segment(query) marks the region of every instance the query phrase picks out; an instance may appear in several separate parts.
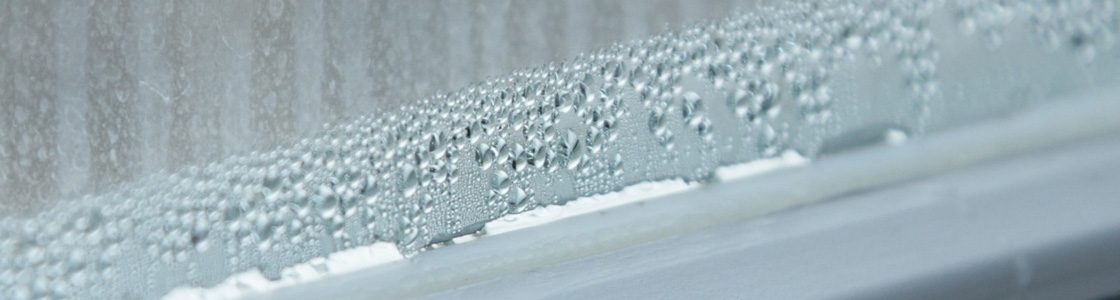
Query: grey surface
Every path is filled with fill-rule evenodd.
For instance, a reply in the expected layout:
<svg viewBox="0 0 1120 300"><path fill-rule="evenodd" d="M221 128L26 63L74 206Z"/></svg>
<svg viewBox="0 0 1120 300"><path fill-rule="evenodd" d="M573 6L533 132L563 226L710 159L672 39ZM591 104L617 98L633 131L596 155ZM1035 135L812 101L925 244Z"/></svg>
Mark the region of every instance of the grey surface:
<svg viewBox="0 0 1120 300"><path fill-rule="evenodd" d="M45 199L74 198L161 170L211 162L221 157L258 150L314 132L321 124L395 106L525 67L530 67L701 20L723 16L757 1L718 0L549 1L196 1L106 0L70 2L51 0L0 0L0 195L0 212L41 207Z"/></svg>
<svg viewBox="0 0 1120 300"><path fill-rule="evenodd" d="M1033 244L1054 245L1054 241L1096 231L1109 234L1120 210L1108 210L1115 202L1111 185L1092 180L1073 186L1061 186L1081 171L1091 177L1116 165L1120 119L1110 118L1120 106L1108 92L1059 101L1020 114L932 135L894 147L874 147L823 158L807 166L707 186L702 189L612 208L424 253L408 260L332 276L255 296L294 299L317 297L348 299L413 297L451 290L452 295L568 295L593 285L622 294L648 292L623 288L659 284L681 288L655 279L698 284L698 291L734 293L749 288L754 292L844 295L891 290L871 289L924 280L920 275L944 275L963 266L987 267L984 262L1000 249L1042 249ZM814 210L818 207L835 207L819 202L906 183L915 179L954 185L943 190L910 188L843 209ZM1033 152L1082 147L1088 141L1104 139L1109 145L1079 152L1021 158L1010 161L1019 167L983 167L957 175L945 175L984 163ZM1017 200L1020 190L1031 187L1051 191L1079 191L1066 202ZM764 218L748 226L764 226L741 234L741 222L803 205L814 214L783 222L781 217ZM748 250L761 252L749 262L773 264L734 268L745 274L723 273L723 264L705 260L749 255ZM720 267L687 273L663 273L658 268L686 267L693 263ZM863 232L842 232L875 220L888 222L864 228ZM811 238L819 238L790 247L785 242ZM1000 276L1006 276L1004 269L980 268ZM758 280L749 284L733 281L742 278ZM949 179L923 179L932 176L956 176ZM1057 180L1055 187L1045 186L1046 180ZM968 269L957 274L984 274ZM656 242L659 247L633 246ZM1001 191L1017 193L995 197ZM866 256L840 257L836 253ZM1081 187L1098 189L1080 193ZM852 201L832 201L836 206ZM932 207L927 212L911 208ZM841 232L823 233L833 227ZM478 284L457 292L453 289ZM670 238L682 243L664 242Z"/></svg>
<svg viewBox="0 0 1120 300"><path fill-rule="evenodd" d="M884 189L862 192L806 207L687 236L665 239L589 258L548 266L436 294L429 298L568 299L606 298L613 299L709 298L792 299L839 298L868 299L988 299L992 298L1073 299L1096 297L1120 292L1120 225L1120 138L1114 138L1042 154L1029 155Z"/></svg>

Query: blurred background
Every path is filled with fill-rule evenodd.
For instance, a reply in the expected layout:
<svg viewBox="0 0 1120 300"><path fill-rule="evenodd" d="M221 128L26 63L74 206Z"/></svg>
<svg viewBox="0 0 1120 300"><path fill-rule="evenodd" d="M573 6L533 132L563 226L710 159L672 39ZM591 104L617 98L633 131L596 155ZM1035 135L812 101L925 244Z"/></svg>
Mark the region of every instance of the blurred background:
<svg viewBox="0 0 1120 300"><path fill-rule="evenodd" d="M758 1L715 0L535 1L268 1L104 0L71 2L52 0L0 1L0 196L0 213L24 211L38 207L47 199L76 198L149 173L212 161L220 157L261 149L313 132L326 123L396 105L516 70L570 57L619 42L640 38L698 21L726 16Z"/></svg>

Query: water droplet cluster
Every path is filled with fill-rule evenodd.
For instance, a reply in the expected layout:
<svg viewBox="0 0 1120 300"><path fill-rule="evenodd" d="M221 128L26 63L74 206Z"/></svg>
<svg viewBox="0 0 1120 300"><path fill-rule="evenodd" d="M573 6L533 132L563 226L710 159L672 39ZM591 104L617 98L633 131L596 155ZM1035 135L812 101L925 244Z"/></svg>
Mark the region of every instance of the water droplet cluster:
<svg viewBox="0 0 1120 300"><path fill-rule="evenodd" d="M1098 51L1110 49L1116 41L1118 5L1115 1L1100 0L1052 1L1035 0L1023 1L987 1L968 0L959 2L954 12L959 28L966 34L978 34L984 37L991 46L1001 46L1005 35L1016 19L1026 20L1029 28L1035 39L1051 50L1065 48L1076 53L1083 62L1092 61Z"/></svg>
<svg viewBox="0 0 1120 300"><path fill-rule="evenodd" d="M834 88L840 69L858 60L898 66L908 98L918 109L906 116L916 128L927 115L926 103L939 96L937 69L939 54L927 22L932 14L951 14L965 33L979 32L996 45L1008 19L1027 18L1040 42L1055 48L1065 45L1086 58L1111 44L1119 24L1114 1L964 1L947 9L942 1L836 1L789 3L586 54L571 60L540 66L414 102L406 106L330 126L323 134L268 151L251 153L171 173L158 174L107 193L65 203L36 215L0 220L0 299L83 296L152 298L182 284L211 285L236 272L256 269L275 279L282 268L342 249L379 242L394 243L407 256L459 236L480 231L486 222L541 206L562 204L580 197L610 192L638 182L675 178L691 181L708 181L717 167L776 155L791 149L812 156L837 125L833 108L842 100Z"/></svg>

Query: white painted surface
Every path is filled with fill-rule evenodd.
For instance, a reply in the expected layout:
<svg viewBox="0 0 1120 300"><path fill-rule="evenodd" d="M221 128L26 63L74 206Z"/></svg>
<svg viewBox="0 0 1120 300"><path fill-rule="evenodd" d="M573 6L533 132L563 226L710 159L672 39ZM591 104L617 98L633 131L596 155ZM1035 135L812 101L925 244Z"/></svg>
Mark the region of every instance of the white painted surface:
<svg viewBox="0 0 1120 300"><path fill-rule="evenodd" d="M930 181L945 185L959 185L960 201L938 201L939 193L920 192L922 184L873 197L879 200L818 214L808 223L795 219L780 224L775 217L749 221L754 224L779 223L759 230L731 229L752 218L869 189L899 184L991 161L1102 138L1114 140L1120 126L1120 104L1105 93L1082 96L1011 117L931 136L893 147L882 147L830 157L806 167L780 171L760 177L714 185L694 191L617 207L429 252L410 259L259 295L274 298L330 297L347 299L412 297L444 292L446 296L506 295L512 297L536 295L577 298L590 295L655 296L673 290L683 297L691 285L710 296L732 296L749 290L764 295L834 296L873 293L886 282L921 287L919 278L942 271L967 270L971 262L987 267L996 250L1022 247L1042 249L1060 239L1088 229L1112 230L1120 210L1098 209L1097 205L1114 205L1112 186L1089 178L1108 175L1103 182L1114 182L1119 178L1108 173L1118 162L1116 144L1056 156L1019 159L1019 165L998 167ZM878 218L891 221L864 233L810 235L826 229L839 230ZM925 221L937 221L941 215L968 221L942 231L923 228ZM844 253L860 254L878 265L867 271L845 264ZM908 255L916 244L933 254L960 249L929 260L921 254ZM735 252L754 247L769 249L743 261ZM1013 209L1020 196L1038 196L1023 205L1044 205L1036 209ZM894 230L908 233L896 242L887 239L883 248L872 247L877 238L892 238ZM935 213L898 214L928 205ZM1060 217L1054 221L1071 221L1063 227L1046 224L1046 216ZM1063 194L1082 202L1058 203L1051 200ZM984 207L991 216L968 217ZM816 254L815 261L801 262L801 255ZM735 258L738 265L721 263L720 258ZM660 273L671 266L688 272ZM781 240L797 241L819 238L797 244L780 244ZM1038 184L1047 179L1055 179L1053 187ZM801 278L819 273L818 282ZM742 285L731 285L736 278L744 278ZM1076 222L1083 216L1096 222ZM1074 157L1066 162L1053 157ZM646 249L645 243L662 243ZM719 279L705 288L707 280ZM734 270L754 273L737 275ZM856 280L866 275L869 281Z"/></svg>
<svg viewBox="0 0 1120 300"><path fill-rule="evenodd" d="M848 298L855 299L1078 299L1099 297L1120 292L1120 198L1120 139L1113 135L1108 141L976 167L906 184L845 196L829 201L687 235L668 238L596 256L500 277L493 280L437 293L428 298L476 299L481 298L514 299L824 299Z"/></svg>

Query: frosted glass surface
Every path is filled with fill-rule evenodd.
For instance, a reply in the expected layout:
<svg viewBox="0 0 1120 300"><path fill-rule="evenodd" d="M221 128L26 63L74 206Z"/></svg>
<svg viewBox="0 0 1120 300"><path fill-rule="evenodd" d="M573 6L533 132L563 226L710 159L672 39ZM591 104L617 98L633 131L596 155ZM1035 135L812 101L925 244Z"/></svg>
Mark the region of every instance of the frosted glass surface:
<svg viewBox="0 0 1120 300"><path fill-rule="evenodd" d="M72 199L159 171L206 163L231 155L266 149L322 130L322 125L396 106L442 91L448 91L520 68L566 58L616 42L649 36L666 28L725 15L728 10L753 7L753 1L720 0L528 1L291 1L194 1L120 0L69 2L50 0L0 1L0 140L0 193L0 212L30 211L58 199Z"/></svg>

